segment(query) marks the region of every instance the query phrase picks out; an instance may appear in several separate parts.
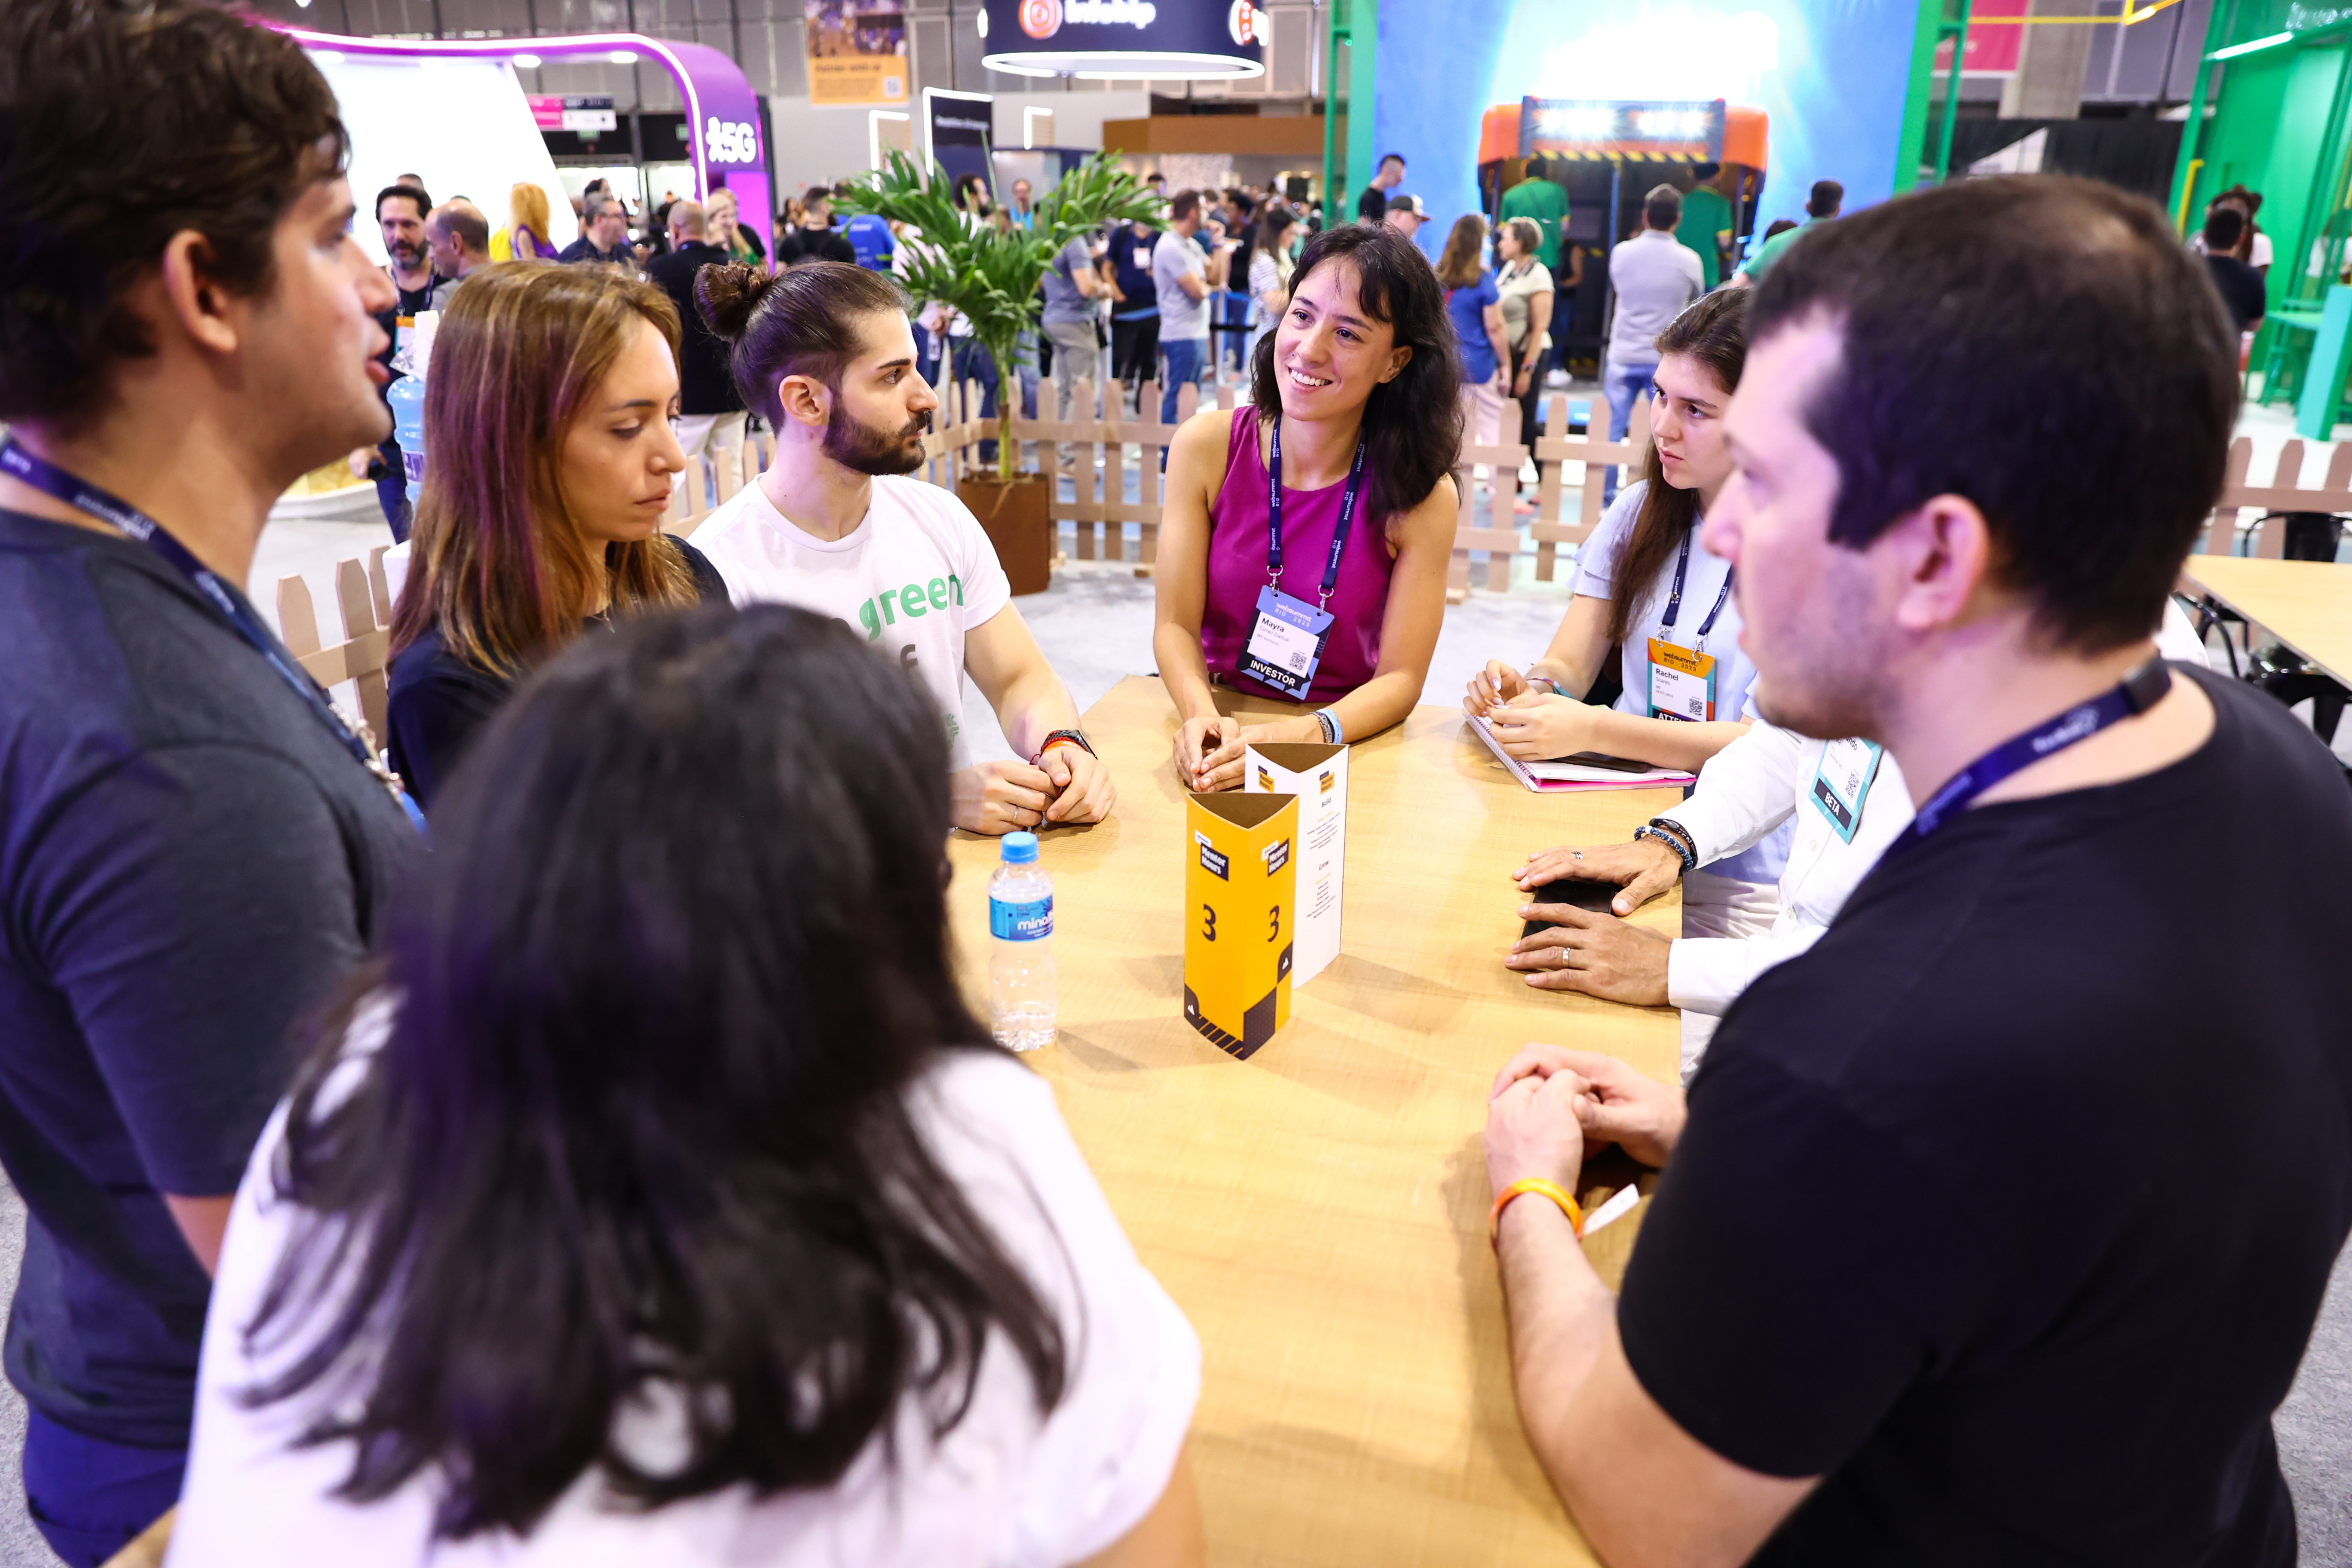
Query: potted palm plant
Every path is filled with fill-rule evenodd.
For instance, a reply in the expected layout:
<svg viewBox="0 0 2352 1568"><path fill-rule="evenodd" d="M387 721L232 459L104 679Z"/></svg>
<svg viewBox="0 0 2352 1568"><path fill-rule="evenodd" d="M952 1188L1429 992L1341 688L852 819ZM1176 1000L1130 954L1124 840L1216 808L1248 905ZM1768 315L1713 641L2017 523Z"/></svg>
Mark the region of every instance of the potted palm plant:
<svg viewBox="0 0 2352 1568"><path fill-rule="evenodd" d="M1019 405L1019 340L1038 321L1040 282L1066 243L1111 223L1160 217L1160 202L1103 153L1067 174L1037 203L1031 228L1003 228L971 218L955 205L945 174L894 151L881 166L838 187L834 205L848 213L872 213L920 232L906 247L905 281L917 299L934 301L962 315L996 370L999 391L998 458L994 475L967 474L958 482L959 494L988 531L1017 595L1045 588L1052 553L1051 478L1017 474L1018 446L1012 437L1013 416Z"/></svg>

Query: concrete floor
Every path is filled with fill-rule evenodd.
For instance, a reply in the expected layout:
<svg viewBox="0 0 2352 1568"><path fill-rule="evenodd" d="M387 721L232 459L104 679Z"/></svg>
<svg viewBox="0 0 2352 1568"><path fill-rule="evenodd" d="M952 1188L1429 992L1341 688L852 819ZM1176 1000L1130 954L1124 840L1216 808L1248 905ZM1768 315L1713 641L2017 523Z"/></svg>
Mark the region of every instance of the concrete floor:
<svg viewBox="0 0 2352 1568"><path fill-rule="evenodd" d="M2296 1384L2274 1420L2282 1458L2295 1496L2305 1563L2352 1566L2352 1261L2339 1260L2334 1285ZM1015 602L1083 710L1125 675L1154 673L1150 644L1152 584L1122 564L1074 563L1055 571L1050 590ZM1500 657L1522 664L1540 652L1566 604L1569 572L1549 584L1534 582L1531 561L1522 558L1507 594L1478 589L1462 605L1450 606L1424 690L1425 700L1451 704L1486 658ZM252 579L252 596L266 616L275 617L275 584L283 574L300 574L310 588L326 641L340 640L331 584L336 562L361 558L389 537L369 493L331 518L274 521L262 539ZM56 1562L25 1519L20 1487L0 1484L0 1568L56 1568ZM0 1183L0 1294L12 1293L21 1257L23 1210L15 1194ZM2253 472L2265 477L2291 427L2284 411L2251 409L2239 427L2257 444ZM13 1468L22 1444L24 1408L12 1389L0 1383L0 1475ZM1003 755L1011 755L984 701L967 685L966 713L971 733ZM2307 455L2305 483L2316 483L2325 472L2326 448ZM2352 763L2352 721L2336 737L2337 752Z"/></svg>

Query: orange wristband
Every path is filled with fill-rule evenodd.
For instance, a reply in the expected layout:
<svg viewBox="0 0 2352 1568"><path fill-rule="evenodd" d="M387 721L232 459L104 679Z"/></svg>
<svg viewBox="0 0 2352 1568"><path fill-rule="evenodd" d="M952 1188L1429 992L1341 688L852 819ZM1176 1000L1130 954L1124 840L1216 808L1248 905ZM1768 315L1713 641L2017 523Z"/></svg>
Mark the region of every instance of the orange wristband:
<svg viewBox="0 0 2352 1568"><path fill-rule="evenodd" d="M1505 1208L1518 1196L1538 1193L1554 1202L1567 1216L1578 1239L1581 1241L1585 1224L1583 1213L1573 1195L1557 1184L1546 1178L1529 1177L1514 1182L1496 1197L1490 1212L1489 1229L1490 1247L1498 1244L1500 1218Z"/></svg>

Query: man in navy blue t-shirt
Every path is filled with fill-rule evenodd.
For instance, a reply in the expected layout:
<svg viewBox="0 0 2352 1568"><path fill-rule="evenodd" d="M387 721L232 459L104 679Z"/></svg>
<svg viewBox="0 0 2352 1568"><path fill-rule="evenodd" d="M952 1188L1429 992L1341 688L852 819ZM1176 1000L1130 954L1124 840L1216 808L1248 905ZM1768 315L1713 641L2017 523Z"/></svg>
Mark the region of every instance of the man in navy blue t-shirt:
<svg viewBox="0 0 2352 1568"><path fill-rule="evenodd" d="M6 1331L5 1372L31 1405L23 1470L31 1517L68 1564L102 1563L177 1499L209 1278L248 1151L289 1079L294 1025L358 963L378 930L396 863L417 841L403 809L240 592L272 500L299 475L388 433L373 365L394 287L352 242L343 131L329 88L294 41L217 10L165 4L148 13L58 0L17 0L0 17L0 413L15 441L0 456L0 1161L29 1207L25 1259ZM124 222L81 199L72 171L101 168L135 189L181 192L166 218Z"/></svg>
<svg viewBox="0 0 2352 1568"><path fill-rule="evenodd" d="M2157 660L2151 634L2220 487L2237 404L2236 337L2201 270L2153 205L2099 183L2041 174L1952 184L1872 207L1790 248L1753 292L1746 365L1725 420L1735 473L1704 521L1706 546L1732 561L1763 717L1804 734L1854 738L1895 758L1918 812L1810 952L1761 977L1729 1010L1686 1096L1607 1057L1533 1046L1507 1066L1491 1096L1486 1149L1520 1410L1532 1446L1595 1552L1610 1562L2283 1568L2296 1558L2295 1519L2271 1436L2352 1218L2352 799L2336 762L2285 709L2241 683ZM1584 1260L1577 1195L1586 1144L1605 1141L1663 1169L1617 1299Z"/></svg>

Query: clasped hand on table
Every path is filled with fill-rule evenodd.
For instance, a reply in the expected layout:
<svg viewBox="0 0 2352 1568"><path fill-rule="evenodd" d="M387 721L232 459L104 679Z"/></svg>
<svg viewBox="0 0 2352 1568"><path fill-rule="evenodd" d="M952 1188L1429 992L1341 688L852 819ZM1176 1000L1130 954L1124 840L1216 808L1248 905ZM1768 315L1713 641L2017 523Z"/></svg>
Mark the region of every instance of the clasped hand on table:
<svg viewBox="0 0 2352 1568"><path fill-rule="evenodd" d="M1670 938L1625 922L1622 918L1675 885L1681 872L1681 858L1668 847L1646 837L1624 844L1580 849L1562 847L1539 852L1512 876L1516 887L1525 892L1552 882L1573 879L1622 884L1612 903L1613 913L1598 913L1563 903L1534 902L1521 906L1521 918L1554 922L1550 928L1522 938L1506 957L1506 967L1527 973L1528 984L1539 988L1578 991L1604 999L1641 1005L1666 1005Z"/></svg>
<svg viewBox="0 0 2352 1568"><path fill-rule="evenodd" d="M1572 698L1536 689L1514 668L1497 660L1489 662L1468 684L1463 706L1466 715L1487 721L1497 743L1509 756L1521 761L1544 761L1568 756L1579 752L1598 750L1598 715L1607 711Z"/></svg>
<svg viewBox="0 0 2352 1568"><path fill-rule="evenodd" d="M1678 1140L1686 1115L1682 1089L1644 1077L1617 1058L1542 1044L1529 1044L1505 1066L1491 1087L1484 1145L1491 1191L1497 1194L1522 1178L1541 1177L1574 1190L1587 1144L1614 1142L1642 1164L1663 1168Z"/></svg>
<svg viewBox="0 0 2352 1568"><path fill-rule="evenodd" d="M1007 761L983 763L951 773L951 818L955 826L978 834L994 836L1051 825L1096 823L1108 817L1116 802L1116 792L1106 764L1081 747L1064 744L1047 751L1036 764Z"/></svg>
<svg viewBox="0 0 2352 1568"><path fill-rule="evenodd" d="M1199 794L1240 789L1244 783L1244 754L1248 744L1265 742L1317 742L1322 740L1321 727L1314 718L1277 720L1245 725L1227 715L1185 720L1176 738L1174 765L1180 783Z"/></svg>

